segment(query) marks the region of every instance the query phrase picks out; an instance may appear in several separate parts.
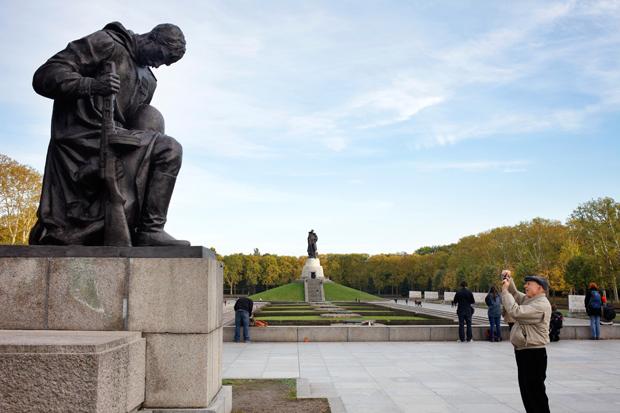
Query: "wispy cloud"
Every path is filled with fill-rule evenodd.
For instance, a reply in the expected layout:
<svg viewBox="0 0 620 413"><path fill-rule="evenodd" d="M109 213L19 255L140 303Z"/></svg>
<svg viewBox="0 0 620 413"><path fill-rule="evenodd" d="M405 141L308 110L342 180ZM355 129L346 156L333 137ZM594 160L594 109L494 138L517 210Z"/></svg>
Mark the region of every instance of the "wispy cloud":
<svg viewBox="0 0 620 413"><path fill-rule="evenodd" d="M492 170L510 173L519 172L523 172L527 170L526 168L530 163L529 161L519 160L511 160L507 161L478 161L456 162L417 162L413 163L414 168L421 172L451 171L449 170L468 172L479 172Z"/></svg>

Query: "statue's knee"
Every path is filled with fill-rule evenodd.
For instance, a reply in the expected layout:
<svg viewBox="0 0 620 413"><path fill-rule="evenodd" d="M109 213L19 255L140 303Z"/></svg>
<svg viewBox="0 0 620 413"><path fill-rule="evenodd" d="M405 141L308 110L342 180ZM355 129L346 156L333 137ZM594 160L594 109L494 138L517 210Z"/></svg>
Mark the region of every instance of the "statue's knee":
<svg viewBox="0 0 620 413"><path fill-rule="evenodd" d="M162 135L157 138L162 149L163 149L167 152L172 156L178 157L182 157L182 151L183 153L182 145L174 138L170 136L166 135Z"/></svg>
<svg viewBox="0 0 620 413"><path fill-rule="evenodd" d="M167 135L161 135L157 136L154 151L158 163L166 165L173 170L178 170L181 166L183 150L181 144L175 139Z"/></svg>
<svg viewBox="0 0 620 413"><path fill-rule="evenodd" d="M165 133L165 123L162 113L153 106L146 104L144 104L137 110L130 124L130 129L145 130L149 130Z"/></svg>

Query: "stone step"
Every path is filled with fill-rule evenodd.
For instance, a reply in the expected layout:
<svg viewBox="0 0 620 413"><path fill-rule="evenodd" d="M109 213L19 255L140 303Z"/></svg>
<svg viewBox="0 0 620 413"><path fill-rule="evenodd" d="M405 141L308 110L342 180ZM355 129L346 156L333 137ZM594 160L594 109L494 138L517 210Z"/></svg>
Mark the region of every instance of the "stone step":
<svg viewBox="0 0 620 413"><path fill-rule="evenodd" d="M0 396L0 412L53 411L64 412L123 413L132 411L144 401L145 391L145 357L146 341L139 332L103 332L35 330L0 330Z"/></svg>

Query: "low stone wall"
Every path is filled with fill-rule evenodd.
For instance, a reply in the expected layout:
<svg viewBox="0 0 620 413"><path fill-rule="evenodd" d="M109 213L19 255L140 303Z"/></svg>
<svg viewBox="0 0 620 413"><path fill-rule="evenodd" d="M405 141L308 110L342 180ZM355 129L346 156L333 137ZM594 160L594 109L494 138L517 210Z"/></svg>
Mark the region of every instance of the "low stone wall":
<svg viewBox="0 0 620 413"><path fill-rule="evenodd" d="M424 294L424 299L427 300L438 300L439 298L439 293L436 291L425 291Z"/></svg>
<svg viewBox="0 0 620 413"><path fill-rule="evenodd" d="M367 341L455 341L458 337L458 325L434 325L432 326L294 326L250 327L250 335L252 342L344 342ZM560 339L590 339L590 326L566 326L561 330ZM620 325L607 326L603 325L601 329L601 339L620 339ZM484 340L488 326L472 326L473 336L474 341ZM233 342L234 332L234 327L224 327L224 342ZM502 336L506 341L509 337L508 326L501 326Z"/></svg>
<svg viewBox="0 0 620 413"><path fill-rule="evenodd" d="M485 303L485 299L488 293L484 292L473 292L474 299L476 303Z"/></svg>
<svg viewBox="0 0 620 413"><path fill-rule="evenodd" d="M578 312L584 313L586 312L585 303L585 295L569 295L568 297L568 301L569 311L572 313L580 313Z"/></svg>

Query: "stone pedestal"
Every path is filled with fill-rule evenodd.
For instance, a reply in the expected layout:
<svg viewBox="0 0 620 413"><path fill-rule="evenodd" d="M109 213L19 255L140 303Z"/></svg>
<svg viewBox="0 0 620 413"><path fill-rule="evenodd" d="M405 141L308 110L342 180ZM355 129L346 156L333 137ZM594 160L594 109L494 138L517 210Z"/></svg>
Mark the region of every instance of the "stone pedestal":
<svg viewBox="0 0 620 413"><path fill-rule="evenodd" d="M319 279L323 279L324 277L323 269L318 258L307 258L307 259L303 268L301 278L302 280L310 278L311 279L315 278Z"/></svg>
<svg viewBox="0 0 620 413"><path fill-rule="evenodd" d="M144 401L145 348L147 343L140 333L126 332L89 332L24 330L12 331L5 330L0 332L0 411L7 413L62 411L67 412L124 413L137 408Z"/></svg>
<svg viewBox="0 0 620 413"><path fill-rule="evenodd" d="M144 388L142 403L144 408L155 411L169 409L208 408L221 388L223 269L211 251L200 247L151 247L129 248L107 247L28 247L0 246L0 329L68 330L66 334L78 336L87 330L110 331L135 331L146 340L142 381ZM88 408L78 409L68 408L60 411L99 411ZM0 395L4 391L0 381ZM78 400L84 395L76 393Z"/></svg>

